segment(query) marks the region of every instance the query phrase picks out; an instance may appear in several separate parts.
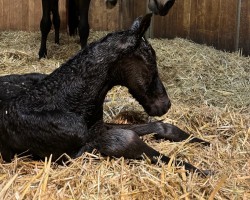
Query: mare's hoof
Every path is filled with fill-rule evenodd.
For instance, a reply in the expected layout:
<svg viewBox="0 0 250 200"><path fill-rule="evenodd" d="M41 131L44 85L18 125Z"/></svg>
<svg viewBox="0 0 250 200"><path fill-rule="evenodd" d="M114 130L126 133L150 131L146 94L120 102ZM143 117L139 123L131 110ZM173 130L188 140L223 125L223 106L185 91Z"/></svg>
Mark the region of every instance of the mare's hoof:
<svg viewBox="0 0 250 200"><path fill-rule="evenodd" d="M45 51L40 49L38 55L39 55L39 59L44 58L48 57L47 56L47 50L45 50Z"/></svg>

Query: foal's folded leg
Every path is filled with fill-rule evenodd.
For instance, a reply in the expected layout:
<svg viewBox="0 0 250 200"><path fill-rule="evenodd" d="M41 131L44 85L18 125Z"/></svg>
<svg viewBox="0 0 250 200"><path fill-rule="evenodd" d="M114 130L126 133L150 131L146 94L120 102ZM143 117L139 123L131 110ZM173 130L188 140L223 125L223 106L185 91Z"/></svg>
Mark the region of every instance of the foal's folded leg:
<svg viewBox="0 0 250 200"><path fill-rule="evenodd" d="M170 160L170 158L164 155L161 155L160 153L149 146L139 138L139 136L135 132L131 130L119 129L111 129L104 133L99 135L96 139L94 143L95 148L103 154L107 156L122 157L133 159L141 159L145 155L150 159L152 163L156 163L159 159L167 164ZM202 175L207 175L209 171L203 171L198 169L192 165L182 161L178 160L174 163L177 165L184 166L187 171L196 172Z"/></svg>
<svg viewBox="0 0 250 200"><path fill-rule="evenodd" d="M171 141L178 142L188 139L190 135L179 128L173 125L168 123L158 122L149 122L151 123L139 124L111 124L105 123L106 127L111 128L120 128L132 130L136 132L139 136L141 136L152 133L156 133L155 136L156 139L166 139ZM211 144L210 143L201 139L194 137L189 140L190 143L197 142L207 146Z"/></svg>

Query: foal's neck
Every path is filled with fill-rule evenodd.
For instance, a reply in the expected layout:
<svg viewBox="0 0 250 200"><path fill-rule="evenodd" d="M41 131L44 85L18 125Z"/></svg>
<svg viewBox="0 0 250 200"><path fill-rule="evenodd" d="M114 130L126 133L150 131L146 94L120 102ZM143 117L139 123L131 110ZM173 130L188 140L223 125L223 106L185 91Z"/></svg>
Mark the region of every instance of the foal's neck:
<svg viewBox="0 0 250 200"><path fill-rule="evenodd" d="M109 72L113 66L114 62L111 62L115 60L107 56L101 57L103 56L94 56L96 55L92 48L90 49L86 49L80 52L73 58L69 60L59 68L42 81L43 87L38 88L45 88L44 93L51 89L50 97L41 97L46 99L50 98L51 100L45 102L54 103L52 104L62 105L67 109L74 112L87 112L92 114L94 112L100 112L106 95L109 90L113 87L112 78L109 74Z"/></svg>

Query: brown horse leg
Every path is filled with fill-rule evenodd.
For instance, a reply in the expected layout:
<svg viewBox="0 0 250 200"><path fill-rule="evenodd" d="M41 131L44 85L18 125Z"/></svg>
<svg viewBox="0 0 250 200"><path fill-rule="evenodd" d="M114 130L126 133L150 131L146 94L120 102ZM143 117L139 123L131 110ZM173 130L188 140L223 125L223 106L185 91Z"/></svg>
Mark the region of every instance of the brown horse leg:
<svg viewBox="0 0 250 200"><path fill-rule="evenodd" d="M81 48L84 48L86 46L88 37L89 35L89 30L88 15L90 3L90 0L87 0L83 1L79 1L79 9L80 19L78 27L79 33L80 38Z"/></svg>
<svg viewBox="0 0 250 200"><path fill-rule="evenodd" d="M53 21L52 19L55 31L55 43L58 44L59 44L59 36L60 22L60 18L58 4L58 0L57 0L53 1L52 9L53 19Z"/></svg>
<svg viewBox="0 0 250 200"><path fill-rule="evenodd" d="M47 50L46 45L47 37L51 28L52 22L51 23L50 12L50 4L49 0L42 0L42 7L43 13L42 18L40 24L41 36L42 34L41 40L41 44L39 52L39 59L47 56Z"/></svg>

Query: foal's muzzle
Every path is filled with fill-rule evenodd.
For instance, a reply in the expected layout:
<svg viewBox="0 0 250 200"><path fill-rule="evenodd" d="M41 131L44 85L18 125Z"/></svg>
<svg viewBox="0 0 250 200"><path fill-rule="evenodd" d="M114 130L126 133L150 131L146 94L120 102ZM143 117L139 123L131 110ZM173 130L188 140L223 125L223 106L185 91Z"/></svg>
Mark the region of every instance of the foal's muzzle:
<svg viewBox="0 0 250 200"><path fill-rule="evenodd" d="M148 115L153 116L161 116L167 113L171 106L171 103L169 99L167 98L160 98L158 99L157 99L153 102L150 103L149 106L145 106L144 108Z"/></svg>

